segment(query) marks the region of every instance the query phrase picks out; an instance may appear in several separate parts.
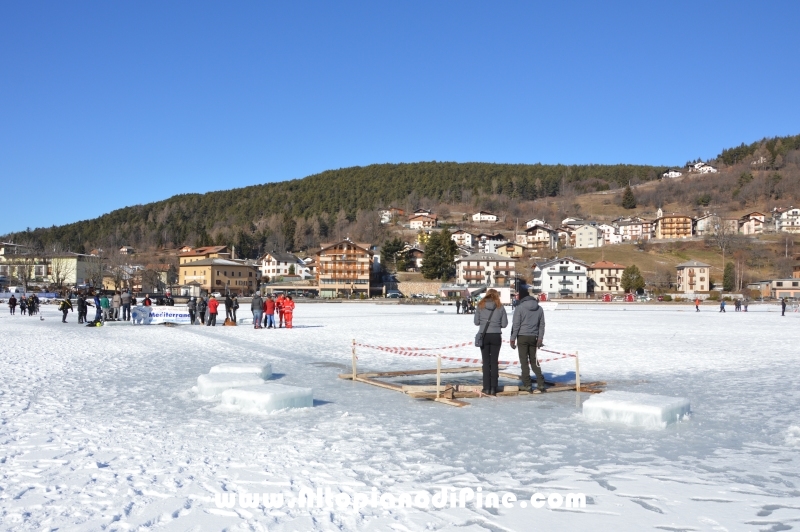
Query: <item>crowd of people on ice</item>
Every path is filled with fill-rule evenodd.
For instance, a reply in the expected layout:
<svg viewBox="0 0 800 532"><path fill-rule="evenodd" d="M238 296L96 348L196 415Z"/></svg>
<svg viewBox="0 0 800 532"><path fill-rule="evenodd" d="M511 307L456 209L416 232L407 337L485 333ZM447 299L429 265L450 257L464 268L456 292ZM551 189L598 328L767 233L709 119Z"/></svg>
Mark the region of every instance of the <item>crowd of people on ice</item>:
<svg viewBox="0 0 800 532"><path fill-rule="evenodd" d="M276 297L270 294L265 299L258 293L254 293L251 302L251 310L253 317L253 327L257 329L292 328L295 303L291 295L280 294ZM187 304L191 324L197 324L209 326L216 326L217 318L219 312L220 302L213 294L207 298L203 296L191 297ZM237 311L239 307L238 297L234 295L227 295L223 302L225 310L225 325L235 325L237 321Z"/></svg>
<svg viewBox="0 0 800 532"><path fill-rule="evenodd" d="M21 316L22 315L26 315L33 316L39 314L40 302L39 297L35 294L31 294L28 296L20 296L19 300L12 293L8 303L11 315L15 315L17 306L19 306Z"/></svg>

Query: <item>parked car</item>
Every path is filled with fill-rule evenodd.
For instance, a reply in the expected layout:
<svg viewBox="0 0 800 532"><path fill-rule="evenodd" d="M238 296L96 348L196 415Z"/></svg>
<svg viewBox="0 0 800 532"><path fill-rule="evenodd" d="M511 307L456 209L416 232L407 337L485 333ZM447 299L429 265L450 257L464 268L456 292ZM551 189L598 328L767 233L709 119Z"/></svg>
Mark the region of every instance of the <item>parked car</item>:
<svg viewBox="0 0 800 532"><path fill-rule="evenodd" d="M403 296L401 292L397 290L388 290L385 297L388 298L402 298Z"/></svg>

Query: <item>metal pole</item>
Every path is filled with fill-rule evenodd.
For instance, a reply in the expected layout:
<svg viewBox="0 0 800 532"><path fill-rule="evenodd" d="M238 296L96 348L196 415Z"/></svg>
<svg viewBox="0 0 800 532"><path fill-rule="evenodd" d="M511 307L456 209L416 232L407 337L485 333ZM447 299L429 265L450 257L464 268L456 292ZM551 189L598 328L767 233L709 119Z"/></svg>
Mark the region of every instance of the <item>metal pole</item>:
<svg viewBox="0 0 800 532"><path fill-rule="evenodd" d="M437 387L436 385L437 400L440 396L440 392L441 372L441 356L437 354Z"/></svg>
<svg viewBox="0 0 800 532"><path fill-rule="evenodd" d="M578 354L577 350L575 354L576 374L576 393L580 393L580 374L579 361Z"/></svg>
<svg viewBox="0 0 800 532"><path fill-rule="evenodd" d="M357 372L357 368L356 345L356 341L354 338L352 341L352 380L354 381L356 380Z"/></svg>

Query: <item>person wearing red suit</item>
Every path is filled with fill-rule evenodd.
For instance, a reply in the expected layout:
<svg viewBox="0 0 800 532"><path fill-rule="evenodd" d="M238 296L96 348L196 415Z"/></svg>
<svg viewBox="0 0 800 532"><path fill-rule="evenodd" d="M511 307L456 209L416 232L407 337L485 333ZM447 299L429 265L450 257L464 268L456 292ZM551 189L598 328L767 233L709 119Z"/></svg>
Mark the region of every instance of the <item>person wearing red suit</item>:
<svg viewBox="0 0 800 532"><path fill-rule="evenodd" d="M216 298L212 295L208 301L208 308L209 316L206 325L209 326L216 326L216 319L218 311L219 303Z"/></svg>
<svg viewBox="0 0 800 532"><path fill-rule="evenodd" d="M284 326L284 305L286 300L283 294L279 294L276 300L276 310L278 314L279 319L279 323L278 327L280 328Z"/></svg>
<svg viewBox="0 0 800 532"><path fill-rule="evenodd" d="M284 300L283 309L283 315L285 318L286 328L292 328L293 313L295 308L295 304L291 296L286 296L288 297Z"/></svg>

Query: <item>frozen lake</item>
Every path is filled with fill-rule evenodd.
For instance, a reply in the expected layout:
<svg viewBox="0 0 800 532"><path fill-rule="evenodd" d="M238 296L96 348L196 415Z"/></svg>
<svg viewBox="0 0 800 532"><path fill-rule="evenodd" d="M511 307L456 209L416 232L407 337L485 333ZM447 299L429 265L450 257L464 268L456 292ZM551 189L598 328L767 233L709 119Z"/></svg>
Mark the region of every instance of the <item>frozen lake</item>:
<svg viewBox="0 0 800 532"><path fill-rule="evenodd" d="M386 346L438 347L473 339L472 316L458 316L451 306L442 314L428 314L429 307L359 304L298 304L292 330L254 330L250 327L79 326L74 312L65 326L54 309L44 308L44 318L0 315L0 530L398 530L520 531L545 528L568 530L787 530L800 527L800 313L752 311L721 314L711 305L696 313L688 306L602 307L547 311L546 348L580 353L582 380L607 380L608 389L689 398L693 410L690 420L658 430L584 421L575 392L467 401L473 406L459 409L336 377L350 368L351 340ZM297 493L304 487L350 492L436 491L443 487L514 493L521 502L535 493L586 493L585 509L483 508L367 508L357 512L327 508L217 508L215 493L272 492ZM219 363L270 362L276 383L314 388L314 407L257 416L227 412L193 392L198 376ZM359 349L359 369L390 370L434 368L434 360ZM545 372L562 379L573 378L574 362L567 360L545 364ZM469 347L447 353L479 358L478 349ZM500 359L513 360L517 354L505 345Z"/></svg>

